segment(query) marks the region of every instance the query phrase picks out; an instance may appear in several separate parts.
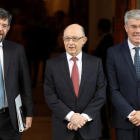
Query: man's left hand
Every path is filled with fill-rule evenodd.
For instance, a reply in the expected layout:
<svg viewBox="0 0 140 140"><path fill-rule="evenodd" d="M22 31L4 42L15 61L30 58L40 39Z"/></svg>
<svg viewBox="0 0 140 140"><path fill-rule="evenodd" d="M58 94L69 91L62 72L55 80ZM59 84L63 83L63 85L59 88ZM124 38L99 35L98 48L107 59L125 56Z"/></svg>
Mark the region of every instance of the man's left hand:
<svg viewBox="0 0 140 140"><path fill-rule="evenodd" d="M67 126L67 127L69 130L73 130L77 131L78 129L78 127L74 126L70 121Z"/></svg>
<svg viewBox="0 0 140 140"><path fill-rule="evenodd" d="M139 126L140 124L140 111L137 111L129 115L133 116L128 120L131 121L134 125Z"/></svg>
<svg viewBox="0 0 140 140"><path fill-rule="evenodd" d="M32 121L33 117L26 117L26 126L24 130L25 131L31 127L32 123Z"/></svg>

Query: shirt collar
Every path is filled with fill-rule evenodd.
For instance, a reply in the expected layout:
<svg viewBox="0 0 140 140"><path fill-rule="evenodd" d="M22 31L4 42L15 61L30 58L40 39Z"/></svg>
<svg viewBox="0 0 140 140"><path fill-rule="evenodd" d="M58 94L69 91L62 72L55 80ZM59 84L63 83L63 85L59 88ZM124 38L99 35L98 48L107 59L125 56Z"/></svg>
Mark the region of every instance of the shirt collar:
<svg viewBox="0 0 140 140"><path fill-rule="evenodd" d="M0 42L0 47L3 46L2 42Z"/></svg>
<svg viewBox="0 0 140 140"><path fill-rule="evenodd" d="M82 51L76 56L80 62L81 60L82 62ZM66 52L67 59L68 61L72 59L70 58L74 57Z"/></svg>
<svg viewBox="0 0 140 140"><path fill-rule="evenodd" d="M129 41L129 37L128 39L128 45L130 50L131 50L135 47L137 46L135 46ZM139 46L140 48L140 45Z"/></svg>

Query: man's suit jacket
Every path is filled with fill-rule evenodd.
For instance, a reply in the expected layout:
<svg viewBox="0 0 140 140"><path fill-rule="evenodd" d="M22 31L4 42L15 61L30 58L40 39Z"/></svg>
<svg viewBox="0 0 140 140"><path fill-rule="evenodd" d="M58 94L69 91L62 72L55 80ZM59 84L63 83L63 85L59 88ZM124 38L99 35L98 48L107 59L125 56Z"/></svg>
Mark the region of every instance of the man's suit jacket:
<svg viewBox="0 0 140 140"><path fill-rule="evenodd" d="M64 53L58 56L48 60L46 63L45 77L44 86L45 98L48 105L51 109L53 112L53 120L52 124L53 128L53 139L64 140L71 140L74 136L75 131L73 129L72 131L67 129L68 120L67 122L65 119L66 115L71 111L73 111L77 113L84 113L88 115L92 118L92 121L85 123L87 124L80 129L79 129L81 136L85 139L92 139L99 138L101 135L101 127L100 114L100 110L103 105L105 101L106 82L105 77L103 72L101 59L95 57L87 54L86 53L82 53L82 73L78 99L77 99L75 94L70 76L67 59L66 56L66 52L64 52Z"/></svg>
<svg viewBox="0 0 140 140"><path fill-rule="evenodd" d="M19 93L21 93L22 101L23 105L25 109L25 115L28 116L33 116L33 98L30 80L29 70L27 61L23 46L16 43L14 43L10 41L4 40L3 43L4 70L4 75L6 92L8 103L9 111L12 123L14 127L14 128L18 130L18 123L15 105L15 99ZM19 90L20 88L20 92Z"/></svg>
<svg viewBox="0 0 140 140"><path fill-rule="evenodd" d="M109 96L110 100L113 105L112 125L113 126L117 128L128 129L134 128L135 126L128 120L127 116L134 110L139 110L140 108L140 84L138 81L135 69L130 52L130 51L127 40L119 44L108 49L107 60L107 75L109 90L110 91Z"/></svg>

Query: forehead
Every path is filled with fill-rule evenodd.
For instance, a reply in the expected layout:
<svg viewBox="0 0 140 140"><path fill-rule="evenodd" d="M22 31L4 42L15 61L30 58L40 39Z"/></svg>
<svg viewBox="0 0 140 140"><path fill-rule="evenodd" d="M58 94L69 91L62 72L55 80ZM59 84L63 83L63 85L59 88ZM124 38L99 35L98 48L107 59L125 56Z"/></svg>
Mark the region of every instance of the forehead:
<svg viewBox="0 0 140 140"><path fill-rule="evenodd" d="M134 19L130 18L129 20L128 18L128 24L131 25L129 24L133 25L140 24L140 19Z"/></svg>
<svg viewBox="0 0 140 140"><path fill-rule="evenodd" d="M71 36L69 37L74 36L79 36L77 37L83 36L82 28L79 26L69 26L71 27L67 27L64 32L64 36Z"/></svg>
<svg viewBox="0 0 140 140"><path fill-rule="evenodd" d="M8 24L8 19L4 19L0 18L0 23L3 24Z"/></svg>

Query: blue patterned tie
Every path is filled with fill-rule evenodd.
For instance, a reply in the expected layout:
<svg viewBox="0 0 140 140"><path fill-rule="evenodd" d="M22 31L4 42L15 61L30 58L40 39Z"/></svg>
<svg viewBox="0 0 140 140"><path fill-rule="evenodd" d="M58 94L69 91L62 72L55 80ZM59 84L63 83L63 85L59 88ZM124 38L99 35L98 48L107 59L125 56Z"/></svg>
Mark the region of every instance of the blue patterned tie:
<svg viewBox="0 0 140 140"><path fill-rule="evenodd" d="M134 62L137 76L138 79L140 79L140 58L139 53L140 47L135 47L135 49L134 47L135 51Z"/></svg>
<svg viewBox="0 0 140 140"><path fill-rule="evenodd" d="M1 61L0 64L0 110L4 105L4 90L3 79L2 74Z"/></svg>

